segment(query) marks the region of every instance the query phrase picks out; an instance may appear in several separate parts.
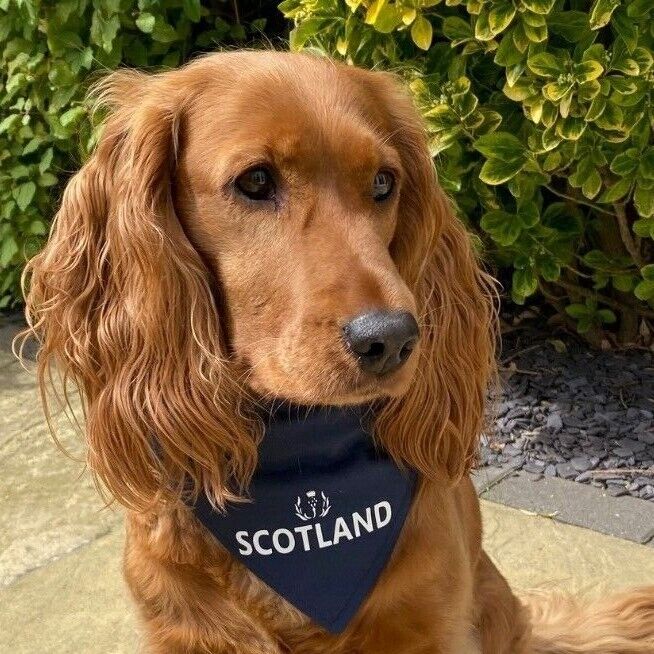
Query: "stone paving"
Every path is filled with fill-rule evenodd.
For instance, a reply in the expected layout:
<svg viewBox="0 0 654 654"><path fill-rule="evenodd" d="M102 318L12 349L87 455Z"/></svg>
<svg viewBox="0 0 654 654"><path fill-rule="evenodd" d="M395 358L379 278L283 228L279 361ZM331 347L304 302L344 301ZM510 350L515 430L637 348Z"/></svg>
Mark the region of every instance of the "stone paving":
<svg viewBox="0 0 654 654"><path fill-rule="evenodd" d="M82 461L83 448L80 439L63 415L55 416L63 446L79 460L70 459L55 447L45 426L32 376L21 368L6 349L15 326L0 324L0 551L0 652L19 654L129 654L140 651L135 619L119 572L123 532L120 509L103 507ZM649 534L654 526L654 503L628 497L609 497L604 489L576 485L563 479L552 479L553 487L532 482L526 474L509 466L504 469L486 468L474 477L482 498L486 549L516 589L543 588L598 594L654 580L654 550L636 543L652 542ZM575 524L585 524L596 531L580 528ZM591 494L578 499L580 490Z"/></svg>

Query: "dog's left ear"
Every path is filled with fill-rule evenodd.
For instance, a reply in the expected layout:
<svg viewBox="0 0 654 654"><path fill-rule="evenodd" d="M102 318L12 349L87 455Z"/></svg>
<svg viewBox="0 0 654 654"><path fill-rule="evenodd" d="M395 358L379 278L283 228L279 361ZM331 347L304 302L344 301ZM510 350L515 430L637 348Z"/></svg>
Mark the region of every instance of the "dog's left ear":
<svg viewBox="0 0 654 654"><path fill-rule="evenodd" d="M46 248L28 264L27 312L41 345L37 361L41 389L47 387L54 366L80 389L85 405L85 429L89 466L112 496L131 509L146 510L162 498L173 501L183 495L197 496L202 490L218 505L243 490L257 463L254 433L241 405L241 394L229 366L219 311L212 290L214 280L187 238L177 217L172 195L178 129L193 90L187 68L154 76L124 70L111 74L100 84L98 95L108 114L96 152L68 184Z"/></svg>
<svg viewBox="0 0 654 654"><path fill-rule="evenodd" d="M409 389L402 397L390 400L377 418L377 434L392 455L428 477L445 476L456 482L475 464L480 433L484 426L486 397L495 368L496 320L496 295L492 278L482 271L465 228L455 215L448 199L439 187L428 147L424 126L407 93L392 75L377 73L371 88L376 89L381 106L386 107L391 135L389 142L399 151L405 173L400 198L397 230L391 246L391 255L416 299L422 335L418 368Z"/></svg>

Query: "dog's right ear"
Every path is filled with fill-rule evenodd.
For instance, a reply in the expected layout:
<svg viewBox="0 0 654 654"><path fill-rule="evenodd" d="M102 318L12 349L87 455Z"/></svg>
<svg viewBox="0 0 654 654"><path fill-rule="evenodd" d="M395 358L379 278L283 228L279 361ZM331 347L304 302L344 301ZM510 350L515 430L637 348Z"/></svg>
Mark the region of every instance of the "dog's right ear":
<svg viewBox="0 0 654 654"><path fill-rule="evenodd" d="M494 378L497 319L494 282L483 270L475 254L467 231L454 213L450 203L438 184L422 120L400 80L387 73L356 71L357 76L377 101L375 106L385 108L390 134L387 143L396 148L402 160L405 176L400 194L397 230L390 249L398 270L415 296L421 329L418 369L405 395L387 402L377 416L376 427L380 440L395 459L419 471L427 478L446 479L456 484L474 465L478 449L478 442L485 420L485 405L489 384Z"/></svg>
<svg viewBox="0 0 654 654"><path fill-rule="evenodd" d="M179 126L192 91L181 70L154 76L125 71L114 73L101 82L96 92L100 104L110 112L95 153L68 184L46 248L27 264L26 276L28 320L41 345L38 357L38 373L44 399L55 365L64 381L71 381L80 389L85 405L89 466L112 495L131 509L143 510L162 497L172 498L204 491L217 506L243 492L256 465L256 427L241 406L243 396L228 365L210 274L176 218L171 191Z"/></svg>

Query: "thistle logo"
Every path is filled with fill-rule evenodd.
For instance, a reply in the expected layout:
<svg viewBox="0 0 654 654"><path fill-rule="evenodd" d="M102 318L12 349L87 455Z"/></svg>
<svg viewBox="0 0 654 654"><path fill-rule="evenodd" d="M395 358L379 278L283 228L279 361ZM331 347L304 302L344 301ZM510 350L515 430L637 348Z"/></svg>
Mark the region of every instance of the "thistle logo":
<svg viewBox="0 0 654 654"><path fill-rule="evenodd" d="M320 497L320 508L318 507L319 501L316 490L306 491L305 498L298 496L294 507L296 516L302 520L306 521L327 516L331 507L329 499L321 490Z"/></svg>

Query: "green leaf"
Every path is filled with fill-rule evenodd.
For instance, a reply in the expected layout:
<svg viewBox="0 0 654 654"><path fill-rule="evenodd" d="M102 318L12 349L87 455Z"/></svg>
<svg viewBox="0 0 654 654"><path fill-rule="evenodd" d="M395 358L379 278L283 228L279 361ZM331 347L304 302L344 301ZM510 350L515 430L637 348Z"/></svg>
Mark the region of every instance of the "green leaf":
<svg viewBox="0 0 654 654"><path fill-rule="evenodd" d="M587 125L584 119L569 116L558 121L556 125L556 133L564 139L571 141L575 141L579 139L586 129Z"/></svg>
<svg viewBox="0 0 654 654"><path fill-rule="evenodd" d="M430 48L433 36L433 30L430 21L421 15L416 18L411 28L411 36L415 44L421 49L426 51Z"/></svg>
<svg viewBox="0 0 654 654"><path fill-rule="evenodd" d="M515 7L511 2L506 2L502 4L494 7L489 11L488 20L489 27L493 35L501 34L511 23L515 15L516 11Z"/></svg>
<svg viewBox="0 0 654 654"><path fill-rule="evenodd" d="M483 165L479 176L480 180L489 185L496 185L504 183L516 175L524 166L524 160L519 159L509 162L502 161L498 159L488 159Z"/></svg>
<svg viewBox="0 0 654 654"><path fill-rule="evenodd" d="M531 200L518 208L517 216L523 228L529 229L538 224L540 217L540 213L537 204Z"/></svg>
<svg viewBox="0 0 654 654"><path fill-rule="evenodd" d="M73 125L77 123L86 113L86 108L79 106L70 109L61 115L60 120L61 125L65 127L69 125Z"/></svg>
<svg viewBox="0 0 654 654"><path fill-rule="evenodd" d="M19 248L17 243L13 235L9 234L2 239L2 243L0 247L0 266L4 267L7 266L18 252Z"/></svg>
<svg viewBox="0 0 654 654"><path fill-rule="evenodd" d="M573 68L575 77L578 82L581 83L597 79L604 72L604 68L599 62L592 60L588 60L579 64L575 64Z"/></svg>
<svg viewBox="0 0 654 654"><path fill-rule="evenodd" d="M527 64L530 70L537 75L544 77L558 77L561 73L564 65L552 54L545 52L541 52L529 58Z"/></svg>
<svg viewBox="0 0 654 654"><path fill-rule="evenodd" d="M23 211L28 207L34 197L36 189L35 183L30 181L20 185L13 190L12 194L20 210Z"/></svg>
<svg viewBox="0 0 654 654"><path fill-rule="evenodd" d="M430 129L435 131L452 128L459 125L459 119L452 109L448 105L442 104L434 107L426 112L425 112L424 116Z"/></svg>
<svg viewBox="0 0 654 654"><path fill-rule="evenodd" d="M639 215L645 218L651 218L654 214L654 189L645 189L639 184L637 184L634 194L634 205ZM646 234L638 234L641 235L650 235L649 229Z"/></svg>
<svg viewBox="0 0 654 654"><path fill-rule="evenodd" d="M493 39L495 35L491 29L490 26L488 13L484 10L477 18L475 25L475 38L480 41L489 41Z"/></svg>
<svg viewBox="0 0 654 654"><path fill-rule="evenodd" d="M586 114L585 120L591 122L597 120L602 114L606 106L606 98L602 95L597 95L593 100L590 105Z"/></svg>
<svg viewBox="0 0 654 654"><path fill-rule="evenodd" d="M596 314L600 320L601 324L614 324L617 320L615 313L609 309L601 309L596 312Z"/></svg>
<svg viewBox="0 0 654 654"><path fill-rule="evenodd" d="M120 20L118 15L114 15L108 18L104 17L101 11L95 10L93 14L91 29L91 37L93 42L101 46L106 53L112 52L114 40L120 27Z"/></svg>
<svg viewBox="0 0 654 654"><path fill-rule="evenodd" d="M543 131L541 139L542 141L543 148L545 151L549 151L558 146L561 142L561 137L557 134L555 125Z"/></svg>
<svg viewBox="0 0 654 654"><path fill-rule="evenodd" d="M635 171L639 164L638 155L638 151L634 148L632 148L615 156L610 166L610 170L617 175L623 177L630 174Z"/></svg>
<svg viewBox="0 0 654 654"><path fill-rule="evenodd" d="M153 31L155 24L155 18L152 14L147 12L142 12L137 18L135 22L140 31L149 34Z"/></svg>
<svg viewBox="0 0 654 654"><path fill-rule="evenodd" d="M627 12L622 8L616 11L611 22L611 25L622 39L626 46L629 53L632 54L637 45L638 41L638 29L636 23L627 16Z"/></svg>
<svg viewBox="0 0 654 654"><path fill-rule="evenodd" d="M590 23L591 29L596 30L601 28L608 24L614 11L620 5L620 0L595 0L590 13Z"/></svg>
<svg viewBox="0 0 654 654"><path fill-rule="evenodd" d="M651 217L648 217L635 221L633 225L633 230L635 234L641 237L648 237L654 239L654 218Z"/></svg>
<svg viewBox="0 0 654 654"><path fill-rule="evenodd" d="M468 119L470 115L474 112L478 104L478 99L471 93L467 93L462 96L455 96L452 101L452 106L461 119ZM480 120L483 121L483 117L479 116Z"/></svg>
<svg viewBox="0 0 654 654"><path fill-rule="evenodd" d="M595 121L596 124L603 129L612 130L618 130L622 125L624 120L624 116L623 112L620 108L610 101L608 101L602 114Z"/></svg>
<svg viewBox="0 0 654 654"><path fill-rule="evenodd" d="M402 22L403 9L398 5L385 4L378 13L374 23L375 30L382 33L386 34L390 33L398 27Z"/></svg>
<svg viewBox="0 0 654 654"><path fill-rule="evenodd" d="M510 34L507 34L501 41L499 46L495 54L494 61L499 65L506 67L514 66L520 63L524 59L524 55L516 46L513 39Z"/></svg>
<svg viewBox="0 0 654 654"><path fill-rule="evenodd" d="M553 282L557 281L560 277L561 273L561 267L552 257L539 261L538 266L538 272L546 281Z"/></svg>
<svg viewBox="0 0 654 654"><path fill-rule="evenodd" d="M605 191L600 198L599 201L605 203L611 203L616 202L623 198L629 192L632 183L629 178L623 178Z"/></svg>
<svg viewBox="0 0 654 654"><path fill-rule="evenodd" d="M47 172L39 176L38 181L39 186L43 187L47 187L52 186L56 184L58 180L56 176L51 173Z"/></svg>
<svg viewBox="0 0 654 654"><path fill-rule="evenodd" d="M46 224L41 220L34 220L30 222L29 229L29 233L33 235L46 235L48 230Z"/></svg>
<svg viewBox="0 0 654 654"><path fill-rule="evenodd" d="M201 0L183 0L183 7L184 13L192 22L196 23L200 21L201 15Z"/></svg>
<svg viewBox="0 0 654 654"><path fill-rule="evenodd" d="M548 18L548 27L554 33L573 43L581 41L588 34L590 29L588 12L579 11L562 11L551 13Z"/></svg>
<svg viewBox="0 0 654 654"><path fill-rule="evenodd" d="M21 117L20 114L11 114L3 119L0 123L0 134L8 131L20 122Z"/></svg>
<svg viewBox="0 0 654 654"><path fill-rule="evenodd" d="M157 18L151 35L153 40L159 43L167 44L178 40L179 36L174 27L166 22L163 18Z"/></svg>
<svg viewBox="0 0 654 654"><path fill-rule="evenodd" d="M636 47L632 55L637 64L641 75L648 73L654 64L654 54L650 51L643 47Z"/></svg>
<svg viewBox="0 0 654 654"><path fill-rule="evenodd" d="M54 152L51 146L43 155L39 164L39 170L41 174L48 170L50 166L53 159Z"/></svg>
<svg viewBox="0 0 654 654"><path fill-rule="evenodd" d="M634 18L645 18L654 7L651 2L651 0L633 0L627 8L627 16Z"/></svg>
<svg viewBox="0 0 654 654"><path fill-rule="evenodd" d="M535 293L538 285L538 281L533 271L529 268L519 269L514 270L512 278L512 291L523 298L525 298Z"/></svg>
<svg viewBox="0 0 654 654"><path fill-rule="evenodd" d="M634 287L634 283L635 279L633 275L616 275L611 277L613 286L617 290L627 293L632 291Z"/></svg>
<svg viewBox="0 0 654 654"><path fill-rule="evenodd" d="M33 137L24 148L21 154L24 156L35 152L44 141L44 137Z"/></svg>
<svg viewBox="0 0 654 654"><path fill-rule="evenodd" d="M550 172L556 170L561 164L562 160L562 156L560 152L557 151L553 151L548 153L543 163L543 170Z"/></svg>
<svg viewBox="0 0 654 654"><path fill-rule="evenodd" d="M582 259L586 265L597 270L610 270L612 267L612 261L605 253L600 250L594 249L585 254Z"/></svg>
<svg viewBox="0 0 654 654"><path fill-rule="evenodd" d="M641 268L640 272L643 278L648 281L654 281L654 264L648 264Z"/></svg>
<svg viewBox="0 0 654 654"><path fill-rule="evenodd" d="M517 102L521 102L528 98L533 96L538 93L538 88L533 81L525 77L516 80L514 84L510 85L508 83L504 85L503 90L504 94L510 99Z"/></svg>
<svg viewBox="0 0 654 654"><path fill-rule="evenodd" d="M482 217L480 224L483 230L490 234L492 238L502 246L508 246L515 242L522 230L522 225L518 217L503 210L497 210L486 213Z"/></svg>
<svg viewBox="0 0 654 654"><path fill-rule="evenodd" d="M585 304L573 303L565 308L566 313L577 320L587 318L592 313L589 309Z"/></svg>
<svg viewBox="0 0 654 654"><path fill-rule="evenodd" d="M545 85L542 90L543 96L550 101L555 103L560 101L564 97L572 90L573 86L571 82L552 82Z"/></svg>
<svg viewBox="0 0 654 654"><path fill-rule="evenodd" d="M473 147L487 158L493 158L504 162L525 161L527 150L521 141L515 136L507 132L495 132L480 137L474 142Z"/></svg>
<svg viewBox="0 0 654 654"><path fill-rule="evenodd" d="M639 171L639 175L646 179L654 180L654 147L650 147L640 156Z"/></svg>
<svg viewBox="0 0 654 654"><path fill-rule="evenodd" d="M309 39L315 36L329 25L329 21L323 18L308 18L291 30L289 37L289 43L292 50L297 51L303 48Z"/></svg>
<svg viewBox="0 0 654 654"><path fill-rule="evenodd" d="M365 17L365 23L370 25L374 25L381 11L387 4L388 0L373 0L367 9Z"/></svg>
<svg viewBox="0 0 654 654"><path fill-rule="evenodd" d="M457 16L449 16L444 19L442 27L443 34L455 44L463 42L472 39L474 35L472 28L468 22Z"/></svg>
<svg viewBox="0 0 654 654"><path fill-rule="evenodd" d="M530 11L534 13L539 14L545 15L549 13L552 9L555 3L555 0L522 0L522 4Z"/></svg>
<svg viewBox="0 0 654 654"><path fill-rule="evenodd" d="M645 301L649 301L654 300L654 281L644 280L637 284L634 290L634 295L640 300Z"/></svg>
<svg viewBox="0 0 654 654"><path fill-rule="evenodd" d="M525 19L523 14L523 28L527 39L533 43L541 43L547 40L548 36L548 30L546 24L538 27L528 24Z"/></svg>
<svg viewBox="0 0 654 654"><path fill-rule="evenodd" d="M581 188L583 194L586 198L591 199L595 198L600 191L602 184L600 176L597 170L593 170L583 183Z"/></svg>

